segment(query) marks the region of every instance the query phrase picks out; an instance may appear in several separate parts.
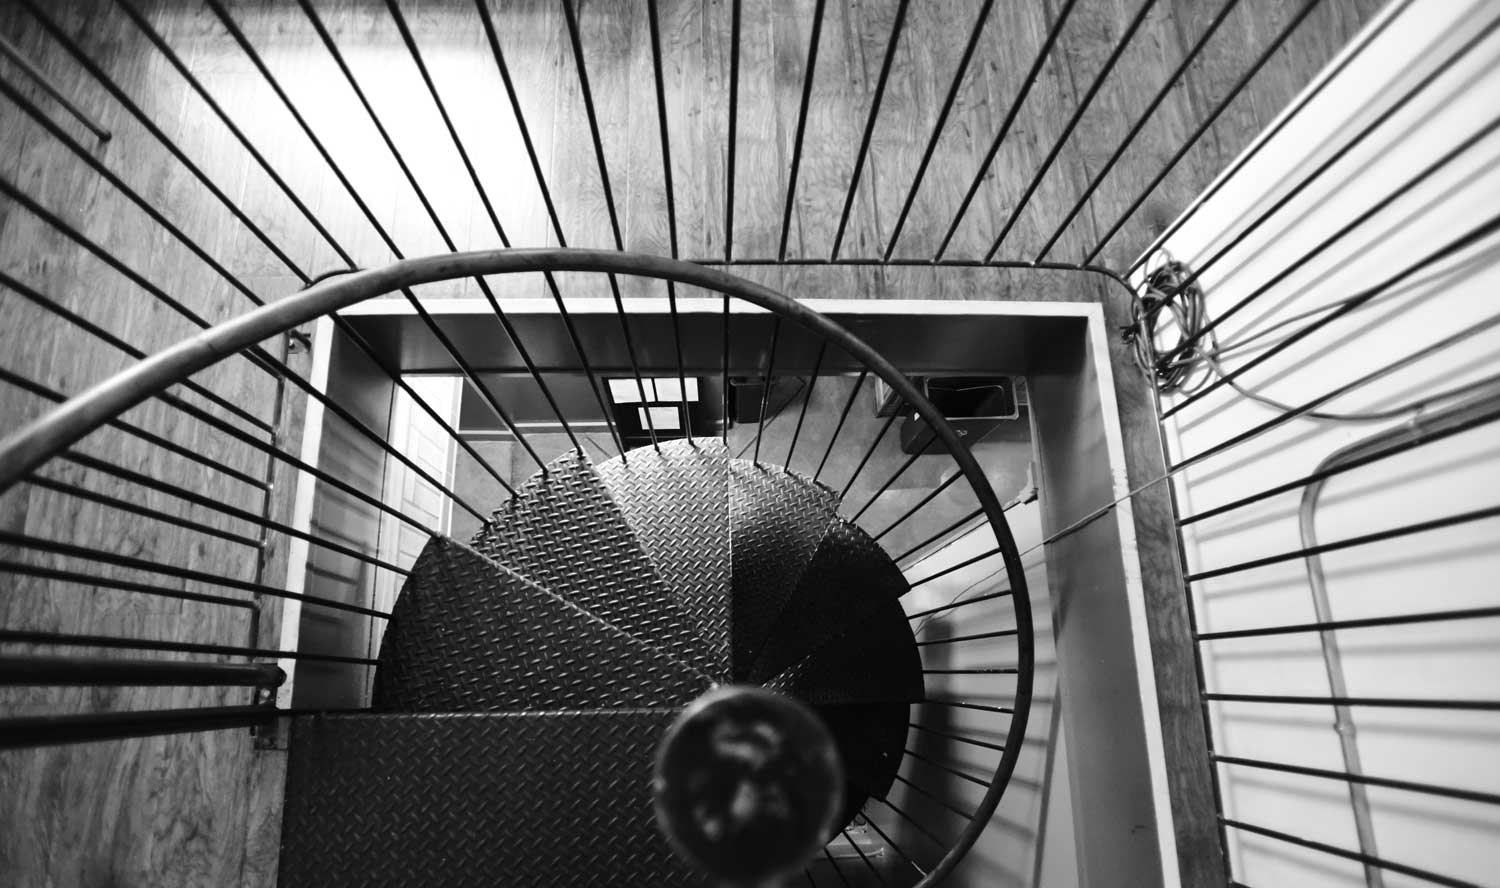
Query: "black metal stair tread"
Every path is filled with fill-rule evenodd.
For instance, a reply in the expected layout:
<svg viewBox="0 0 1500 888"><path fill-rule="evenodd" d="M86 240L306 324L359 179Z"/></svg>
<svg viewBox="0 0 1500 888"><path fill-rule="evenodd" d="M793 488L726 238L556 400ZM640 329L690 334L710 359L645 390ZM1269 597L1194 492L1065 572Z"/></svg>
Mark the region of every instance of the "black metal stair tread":
<svg viewBox="0 0 1500 888"><path fill-rule="evenodd" d="M747 678L756 683L768 681L842 632L849 623L860 621L882 601L896 601L911 588L902 574L880 546L852 522L840 519L830 525L792 595L787 600Z"/></svg>
<svg viewBox="0 0 1500 888"><path fill-rule="evenodd" d="M278 882L284 888L341 885L707 886L677 859L654 826L651 795L652 753L675 710L618 710L605 712L323 716L296 720L292 729Z"/></svg>
<svg viewBox="0 0 1500 888"><path fill-rule="evenodd" d="M627 461L617 458L597 464L595 468L675 602L706 646L716 665L714 678L729 679L730 647L730 578L729 475L727 451L718 437L664 442L659 449L639 448L630 453Z"/></svg>
<svg viewBox="0 0 1500 888"><path fill-rule="evenodd" d="M435 536L424 547L395 605L382 643L373 697L377 708L410 712L453 712L572 708L609 708L681 705L707 689L708 681L700 674L453 540Z"/></svg>
<svg viewBox="0 0 1500 888"><path fill-rule="evenodd" d="M839 751L847 775L845 823L849 822L869 797L884 799L893 785L903 756L908 729L910 704L902 702L813 706L832 734Z"/></svg>
<svg viewBox="0 0 1500 888"><path fill-rule="evenodd" d="M707 675L717 674L722 665L716 662L709 643L699 637L643 549L637 536L586 455L570 452L549 463L547 473L539 473L519 488L515 497L494 513L492 522L478 532L470 543L476 550L592 614Z"/></svg>
<svg viewBox="0 0 1500 888"><path fill-rule="evenodd" d="M893 599L876 598L867 613L859 620L844 624L845 630L764 684L768 688L785 693L814 705L892 702L920 703L925 698L920 657L909 622L899 602Z"/></svg>
<svg viewBox="0 0 1500 888"><path fill-rule="evenodd" d="M734 459L729 461L729 479L732 604L731 637L733 679L745 681L775 622L832 523L838 521L834 494L811 480L775 467Z"/></svg>

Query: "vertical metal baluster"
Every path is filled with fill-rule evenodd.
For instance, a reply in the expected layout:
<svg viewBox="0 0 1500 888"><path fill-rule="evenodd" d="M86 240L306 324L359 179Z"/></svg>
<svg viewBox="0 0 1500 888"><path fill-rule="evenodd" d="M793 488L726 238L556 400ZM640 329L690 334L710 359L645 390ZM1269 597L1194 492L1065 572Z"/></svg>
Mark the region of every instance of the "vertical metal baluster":
<svg viewBox="0 0 1500 888"><path fill-rule="evenodd" d="M882 255L883 261L889 262L895 249L946 124L991 11L995 0L983 0L981 7L938 115L932 131L912 179L892 230L889 241Z"/></svg>
<svg viewBox="0 0 1500 888"><path fill-rule="evenodd" d="M778 341L781 315L774 315L766 368L754 447L753 464L759 466L759 455L762 435L765 425L769 404L775 361L775 355Z"/></svg>
<svg viewBox="0 0 1500 888"><path fill-rule="evenodd" d="M816 383L819 376L828 345L827 340L822 340L820 345L803 399L798 420L788 450L783 472L790 473L791 469L792 457L812 399Z"/></svg>
<svg viewBox="0 0 1500 888"><path fill-rule="evenodd" d="M144 16L127 0L116 0L125 13L220 120L250 156L314 229L352 270L355 265L353 258L331 234L320 220L292 189ZM509 484L490 463L414 390L390 364L343 318L333 314L333 323L432 419L492 477L506 490L510 490ZM273 247L272 251L304 285L316 283L328 275L311 276ZM122 99L122 103L158 139L166 138L133 103ZM189 163L186 167L221 200L228 200L206 177L202 171ZM107 177L111 176L92 154L68 144L71 149ZM121 192L151 213L150 204L121 184ZM228 209L240 219L244 215L236 205L229 204ZM181 159L180 150L169 144L169 149ZM118 88L108 82L106 86L114 94ZM196 245L184 240L191 250ZM256 228L251 231L262 237ZM214 268L215 263L205 259Z"/></svg>
<svg viewBox="0 0 1500 888"><path fill-rule="evenodd" d="M394 256L401 258L403 253L315 132L220 0L205 1L262 76L332 173L374 230ZM405 296L428 330L443 347L465 377L536 463L545 473L546 465L474 369L411 290L402 290Z"/></svg>
<svg viewBox="0 0 1500 888"><path fill-rule="evenodd" d="M1354 61L1409 7L1413 0L1398 0L1381 18L1369 32L1361 34L1357 42L1346 55L1332 63L1309 90L1299 95L1283 114L1256 138L1255 142L1243 153L1204 191L1198 195L1184 212L1178 216L1126 270L1121 277L1128 278L1142 267L1158 246L1165 243L1185 224L1246 165L1313 101Z"/></svg>
<svg viewBox="0 0 1500 888"><path fill-rule="evenodd" d="M507 95L510 106L551 225L560 247L567 247L567 242L556 207L546 180L536 148L500 43L493 19L485 0L474 0L490 48ZM589 361L571 315L564 302L555 277L551 272L544 272L543 276L563 322L573 348L622 461L626 461L626 449L600 382Z"/></svg>
<svg viewBox="0 0 1500 888"><path fill-rule="evenodd" d="M806 121L811 98L826 0L816 0L800 101L787 189L785 199L778 253L778 258L783 261L786 256L790 225L802 153Z"/></svg>
<svg viewBox="0 0 1500 888"><path fill-rule="evenodd" d="M726 170L727 183L725 213L724 257L727 262L733 258L733 236L736 172L736 154L738 115L739 58L741 30L741 0L731 0L731 20L728 124Z"/></svg>
<svg viewBox="0 0 1500 888"><path fill-rule="evenodd" d="M868 373L868 369L862 369L856 380L855 384L842 410L836 426L831 436L825 453L814 474L814 482L818 480L833 450L835 443Z"/></svg>
<svg viewBox="0 0 1500 888"><path fill-rule="evenodd" d="M388 0L387 5L405 46L412 58L467 172L502 246L509 248L511 244L433 80L409 27L395 0ZM458 252L457 247L440 218L372 107L334 42L308 0L298 0L333 57L423 206L445 245L452 252ZM575 450L580 453L583 449L549 387L543 379L529 352L483 275L477 275L474 279L512 345L556 417Z"/></svg>
<svg viewBox="0 0 1500 888"><path fill-rule="evenodd" d="M1114 225L1105 233L1083 261L1086 265L1092 263L1099 254L1180 161L1202 137L1218 118L1249 84L1254 77L1319 4L1319 0L1309 0L1263 51L1251 66L1216 104L1210 113L1180 145L1160 171L1121 215Z"/></svg>
<svg viewBox="0 0 1500 888"><path fill-rule="evenodd" d="M1065 0L1017 94L978 168L976 175L960 204L933 258L940 261L946 252L963 218L986 178L992 163L1040 74L1041 69L1048 58L1077 0Z"/></svg>
<svg viewBox="0 0 1500 888"><path fill-rule="evenodd" d="M884 877L859 847L852 837L848 833L847 829L840 830L850 846L856 853L881 885L884 886L889 884Z"/></svg>
<svg viewBox="0 0 1500 888"><path fill-rule="evenodd" d="M670 254L672 258L679 258L675 200L660 35L657 0L648 0L647 7L652 58L654 87L663 164L663 185L665 194ZM691 410L688 400L681 339L675 281L666 281L673 331L674 345L679 381L685 435L690 445L693 441Z"/></svg>
<svg viewBox="0 0 1500 888"><path fill-rule="evenodd" d="M873 541L878 541L911 517L923 507L962 477L962 473L956 471L948 479L928 493L925 497L909 509L878 534L873 537Z"/></svg>
<svg viewBox="0 0 1500 888"><path fill-rule="evenodd" d="M863 132L830 255L831 260L837 261L868 153L877 119L901 34L904 26L909 0L899 0L871 104Z"/></svg>
<svg viewBox="0 0 1500 888"><path fill-rule="evenodd" d="M578 19L571 0L560 0L564 14L592 141L598 167L615 249L623 252L624 246L595 107L587 71ZM625 344L641 402L641 411L646 423L652 446L659 452L660 448L636 353L633 338L616 275L610 272L607 276L616 307Z"/></svg>
<svg viewBox="0 0 1500 888"><path fill-rule="evenodd" d="M1133 143L1140 130L1152 119L1157 108L1172 92L1184 74L1205 47L1221 25L1239 4L1240 0L1226 0L1204 31L1196 40L1169 76L1103 165L1093 176L1081 195L1038 253L1035 260L1041 263L1083 209L1122 156Z"/></svg>
<svg viewBox="0 0 1500 888"><path fill-rule="evenodd" d="M847 482L840 494L841 500L845 497L862 471L878 448L879 444L901 413L897 412L890 415L882 425L880 430Z"/></svg>
<svg viewBox="0 0 1500 888"><path fill-rule="evenodd" d="M1085 94L1077 102L1073 113L1021 195L1012 207L1005 222L984 257L985 262L991 261L1037 190L1043 178L1049 170L1076 127L1155 4L1157 0L1144 0L1109 56L1096 74Z"/></svg>
<svg viewBox="0 0 1500 888"><path fill-rule="evenodd" d="M900 467L890 476L870 498L866 504L850 519L856 522L890 487L898 479L915 463L918 458L926 454L929 448L938 441L934 435L916 454L910 454Z"/></svg>
<svg viewBox="0 0 1500 888"><path fill-rule="evenodd" d="M723 413L722 430L723 442L727 447L730 421L729 368L730 362L730 300L729 295L724 295L722 306L722 340L723 358L721 378L722 388L722 401Z"/></svg>

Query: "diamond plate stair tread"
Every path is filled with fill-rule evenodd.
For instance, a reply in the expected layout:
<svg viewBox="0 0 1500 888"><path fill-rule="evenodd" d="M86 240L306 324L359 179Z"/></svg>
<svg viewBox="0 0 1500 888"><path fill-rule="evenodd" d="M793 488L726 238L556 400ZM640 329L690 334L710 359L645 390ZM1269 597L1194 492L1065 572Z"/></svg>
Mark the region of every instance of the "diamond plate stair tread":
<svg viewBox="0 0 1500 888"><path fill-rule="evenodd" d="M719 679L729 679L730 647L730 589L729 486L726 448L717 437L663 442L659 451L643 447L631 452L627 461L617 458L595 465L598 473L678 606L706 645L717 666L712 674Z"/></svg>
<svg viewBox="0 0 1500 888"><path fill-rule="evenodd" d="M757 683L767 681L834 637L849 623L862 619L882 599L894 601L909 591L909 584L885 551L861 529L842 518L830 525L798 584L769 633L747 680Z"/></svg>
<svg viewBox="0 0 1500 888"><path fill-rule="evenodd" d="M688 668L450 539L435 536L424 546L395 605L381 647L373 701L378 708L410 712L457 712L509 710L620 708L682 705L706 689L706 679Z"/></svg>
<svg viewBox="0 0 1500 888"><path fill-rule="evenodd" d="M845 822L850 821L868 797L885 798L893 785L903 756L908 728L910 704L898 702L813 707L832 733L847 774Z"/></svg>
<svg viewBox="0 0 1500 888"><path fill-rule="evenodd" d="M732 608L731 629L733 677L738 681L746 680L764 642L831 524L838 520L834 494L799 475L737 459L729 461L732 562Z"/></svg>
<svg viewBox="0 0 1500 888"><path fill-rule="evenodd" d="M547 474L538 473L519 488L515 497L494 513L492 522L478 532L470 543L476 550L605 621L707 675L714 674L715 662L709 645L700 638L678 606L586 455L570 452L549 463Z"/></svg>
<svg viewBox="0 0 1500 888"><path fill-rule="evenodd" d="M813 705L892 702L919 702L925 699L921 660L909 622L899 602L879 597L860 621L845 624L848 628L765 684L769 688L788 694Z"/></svg>
<svg viewBox="0 0 1500 888"><path fill-rule="evenodd" d="M592 713L326 716L296 720L291 734L278 884L284 888L339 885L482 886L708 886L679 862L654 826L651 795L653 751L676 712L636 710Z"/></svg>

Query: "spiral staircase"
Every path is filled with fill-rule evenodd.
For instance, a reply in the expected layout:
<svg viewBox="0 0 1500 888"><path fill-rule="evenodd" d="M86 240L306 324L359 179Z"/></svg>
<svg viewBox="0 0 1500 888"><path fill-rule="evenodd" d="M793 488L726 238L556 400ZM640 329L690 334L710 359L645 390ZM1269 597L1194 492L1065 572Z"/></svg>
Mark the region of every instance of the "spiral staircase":
<svg viewBox="0 0 1500 888"><path fill-rule="evenodd" d="M912 632L898 599L909 587L889 558L863 531L837 514L835 492L779 467L733 459L716 438L675 441L596 465L580 453L564 455L527 483L467 545L441 537L430 540L400 595L381 649L372 715L325 716L298 722L292 746L280 884L288 886L370 882L478 884L498 873L524 885L692 885L702 881L674 856L653 825L650 776L656 748L677 711L715 684L750 682L810 703L834 733L847 776L845 823L869 797L884 797L895 780L911 706L923 698L921 666Z"/></svg>

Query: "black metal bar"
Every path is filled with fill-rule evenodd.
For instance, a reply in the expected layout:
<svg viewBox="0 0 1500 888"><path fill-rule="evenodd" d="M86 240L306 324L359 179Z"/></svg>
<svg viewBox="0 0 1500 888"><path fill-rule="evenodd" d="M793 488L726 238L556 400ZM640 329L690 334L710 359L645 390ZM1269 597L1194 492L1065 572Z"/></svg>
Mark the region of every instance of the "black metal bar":
<svg viewBox="0 0 1500 888"><path fill-rule="evenodd" d="M250 140L179 56L129 0L117 0L123 10L214 113L241 145L303 217L346 264L352 268L356 265L353 258ZM331 316L333 323L410 397L433 420L505 489L510 490L509 482L495 470L492 465L413 389L349 323L335 314ZM311 277L288 257L278 254L288 269L307 286L326 276Z"/></svg>
<svg viewBox="0 0 1500 888"><path fill-rule="evenodd" d="M1427 267L1467 248L1500 230L1500 214L1493 217L1378 283L1361 291L1334 310L1283 339L1259 355L1163 412L1161 418L1169 418L1229 383L1310 335L1346 315ZM1239 442L1233 439L1174 466L1173 470L1202 458L1206 455ZM1289 417L1319 406L1328 396L1324 396L1283 415ZM1356 380L1359 385L1391 369L1395 365L1388 365L1372 375ZM1334 392L1338 394L1354 386L1342 386ZM1430 352L1431 346L1415 354L1424 355Z"/></svg>
<svg viewBox="0 0 1500 888"><path fill-rule="evenodd" d="M1188 577L1188 581L1199 581L1318 554L1392 539L1493 517L1500 515L1500 505L1404 525L1394 528L1255 559L1193 574Z"/></svg>
<svg viewBox="0 0 1500 888"><path fill-rule="evenodd" d="M200 328L208 329L211 324L178 300L150 281L57 214L43 206L5 177L0 177L0 193L12 199L62 234L80 246L157 300ZM246 349L244 357L258 368L272 376L280 372L276 367L277 362L260 348ZM266 422L240 408L233 408L235 414L268 430L269 426Z"/></svg>
<svg viewBox="0 0 1500 888"><path fill-rule="evenodd" d="M1232 511L1265 499L1319 482L1343 473L1473 429L1500 419L1500 408L1476 413L1440 428L1430 429L1425 425L1395 444L1318 470L1296 479L1178 520L1179 528Z"/></svg>
<svg viewBox="0 0 1500 888"><path fill-rule="evenodd" d="M134 639L109 636L57 633L21 630L0 629L0 644L21 644L182 652L268 659L289 659L377 666L378 660L307 652L199 643Z"/></svg>
<svg viewBox="0 0 1500 888"><path fill-rule="evenodd" d="M328 398L307 380L284 363L257 346L244 351L245 358L274 377L290 381L380 446L430 483L451 497L453 501L483 521L485 517L411 460L393 448L376 432L340 405ZM4 178L0 176L0 193L6 193L121 274L202 329L209 329L211 325L68 223L42 207ZM237 415L253 416L238 408L233 408ZM257 418L255 422L267 430L270 426ZM230 426L220 425L221 429L233 433Z"/></svg>
<svg viewBox="0 0 1500 888"><path fill-rule="evenodd" d="M538 187L559 246L567 244L558 212L549 187L507 63L499 41L492 15L485 0L475 0L475 4L503 85ZM596 400L622 460L626 459L626 451L611 410L585 352L571 315L564 303L554 275L544 271L543 276L559 311L584 374L589 381Z"/></svg>
<svg viewBox="0 0 1500 888"><path fill-rule="evenodd" d="M308 0L299 0L299 4L362 106L445 245L450 251L457 252L458 248L431 202L364 92L324 24ZM392 1L388 6L404 43L413 60L502 244L509 248L510 243L440 96L399 7ZM582 448L551 391L542 378L528 351L485 278L475 275L475 281L505 333L576 449Z"/></svg>
<svg viewBox="0 0 1500 888"><path fill-rule="evenodd" d="M279 715L274 707L263 705L246 705L147 711L31 716L0 719L0 748L10 749L113 740L126 738L261 726L272 721Z"/></svg>
<svg viewBox="0 0 1500 888"><path fill-rule="evenodd" d="M588 76L577 15L572 0L560 0L564 15L594 151L598 167L615 249L624 251L624 245L597 117L597 113ZM617 310L625 344L643 408L643 412L652 446L659 450L659 442L650 410L644 406L649 403L645 391L632 334L623 303L617 277L613 273L607 276Z"/></svg>
<svg viewBox="0 0 1500 888"><path fill-rule="evenodd" d="M89 455L70 450L60 454L61 458L79 465L182 500L193 505L248 523L307 541L313 545L328 549L368 564L405 576L410 572L393 564L342 544L330 541L269 518L185 489L179 486L133 470L127 469ZM193 524L189 519L179 519L141 507L133 509L154 519L176 523L207 533L217 533L214 529ZM28 479L33 483L48 480L34 477ZM250 540L249 544L259 546L258 541Z"/></svg>
<svg viewBox="0 0 1500 888"><path fill-rule="evenodd" d="M825 356L828 344L827 340L821 340L805 392L804 392L798 420L791 440L783 467L785 472L790 473L792 459L813 395L814 388L818 379Z"/></svg>
<svg viewBox="0 0 1500 888"><path fill-rule="evenodd" d="M1123 276L1128 277L1139 269L1153 253L1157 246L1166 242L1185 224L1267 145L1314 100L1356 59L1410 6L1412 0L1397 0L1385 13L1369 32L1363 35L1344 57L1339 59L1321 74L1317 82L1307 91L1299 95L1274 123L1260 134L1252 145L1237 157L1225 171L1219 175L1211 185L1196 197L1186 210L1176 218L1126 270Z"/></svg>
<svg viewBox="0 0 1500 888"><path fill-rule="evenodd" d="M874 876L880 885L884 886L889 884L878 870L859 847L857 842L849 835L847 829L840 830L846 841L859 857ZM834 861L837 870L837 861L830 855L829 859ZM828 852L825 846L825 854ZM840 878L843 878L840 870ZM844 884L848 884L847 879Z"/></svg>
<svg viewBox="0 0 1500 888"><path fill-rule="evenodd" d="M157 224L190 250L193 254L254 304L263 306L264 300L210 254L161 213L154 204L146 200L104 164L90 151L49 118L32 102L11 84L0 78L0 92L25 112L109 184L125 196Z"/></svg>
<svg viewBox="0 0 1500 888"><path fill-rule="evenodd" d="M926 495L919 502L909 509L879 533L873 536L873 540L878 541L907 520L958 480L962 475L956 472Z"/></svg>
<svg viewBox="0 0 1500 888"><path fill-rule="evenodd" d="M656 104L663 164L663 183L666 205L670 255L676 259L679 254L676 215L667 109L666 104L657 0L648 0L647 5ZM680 331L675 281L667 281L667 287L680 389L683 402L682 410L685 435L690 443L693 439L691 412L687 406L687 390Z"/></svg>
<svg viewBox="0 0 1500 888"><path fill-rule="evenodd" d="M111 132L96 121L59 90L43 72L6 39L0 36L0 55L6 58L33 81L40 88L51 97L66 111L89 130L101 143L109 141L112 137Z"/></svg>
<svg viewBox="0 0 1500 888"><path fill-rule="evenodd" d="M1153 115L1158 107L1173 91L1178 82L1198 56L1221 25L1236 7L1241 0L1227 0L1220 9L1140 115L1102 167L1093 176L1082 194L1039 252L1036 257L1039 262L1048 254L1085 206L1089 204L1090 199Z"/></svg>
<svg viewBox="0 0 1500 888"><path fill-rule="evenodd" d="M939 849L946 849L949 843L940 838L923 826L909 814L894 804L887 798L881 798L881 803L904 819L920 834L929 840ZM903 858L921 873L921 869L910 856L898 850ZM895 850L896 846L892 840L882 832L882 836ZM874 828L873 818L870 822Z"/></svg>
<svg viewBox="0 0 1500 888"><path fill-rule="evenodd" d="M1001 550L996 548L974 556L928 576L909 583L909 588L914 588L955 572L978 562L1001 554Z"/></svg>
<svg viewBox="0 0 1500 888"><path fill-rule="evenodd" d="M1362 774L1356 774L1232 756L1214 755L1213 760L1222 764L1242 766L1334 780L1349 783L1376 786L1470 801L1493 805L1500 805L1500 795L1418 782L1375 777Z"/></svg>
<svg viewBox="0 0 1500 888"><path fill-rule="evenodd" d="M765 427L774 372L776 350L778 342L781 316L777 315L773 319L771 335L760 408L754 445L753 464L759 466L759 456L762 434Z"/></svg>
<svg viewBox="0 0 1500 888"><path fill-rule="evenodd" d="M1244 831L1254 833L1339 857L1442 885L1458 888L1475 888L1474 883L1442 876L1422 869L1392 862L1366 854L1350 851L1267 828L1251 825L1235 819L1220 817L1220 821L1227 826Z"/></svg>
<svg viewBox="0 0 1500 888"><path fill-rule="evenodd" d="M888 39L871 104L861 138L840 218L830 254L830 260L837 260L868 154L874 130L905 21L910 0L898 0L890 35Z"/></svg>
<svg viewBox="0 0 1500 888"><path fill-rule="evenodd" d="M280 598L301 601L307 604L368 616L388 618L387 614L376 610L276 588L265 585L128 556L91 549L71 544L8 531L0 530L0 544L6 544L78 558L99 563L139 570L149 573Z"/></svg>
<svg viewBox="0 0 1500 888"><path fill-rule="evenodd" d="M256 604L251 600L165 588L108 577L95 576L46 566L0 560L0 573L7 573L100 588L107 588L161 597L244 609L254 611Z"/></svg>
<svg viewBox="0 0 1500 888"><path fill-rule="evenodd" d="M895 483L915 462L920 456L925 455L928 449L936 442L936 438L932 438L916 453L912 454L903 463L872 495L863 507L855 514L851 520L856 521Z"/></svg>
<svg viewBox="0 0 1500 888"><path fill-rule="evenodd" d="M837 439L853 406L864 381L868 373L868 369L862 369L841 412L824 454L812 479L817 481L833 451Z"/></svg>
<svg viewBox="0 0 1500 888"><path fill-rule="evenodd" d="M1215 693L1211 692L1203 695L1206 700L1222 702L1244 702L1289 705L1350 706L1471 711L1500 711L1500 700L1451 700L1369 697L1271 695L1255 694Z"/></svg>
<svg viewBox="0 0 1500 888"><path fill-rule="evenodd" d="M957 708L962 708L999 714L1013 715L1015 710L1011 708L969 703L967 702L928 697L918 705L929 704L947 706Z"/></svg>
<svg viewBox="0 0 1500 888"><path fill-rule="evenodd" d="M786 193L778 253L778 257L784 259L786 255L795 192L800 166L807 115L811 99L826 0L816 0L810 37L807 61L804 74L787 189Z"/></svg>
<svg viewBox="0 0 1500 888"><path fill-rule="evenodd" d="M1220 324L1263 296L1319 255L1425 181L1500 127L1500 118L1496 118L1444 154L1389 194L1346 223L1288 266L1230 306L1226 311L1212 318L1189 339L1194 343L1217 328ZM1184 352L1181 344L1162 356L1161 361L1170 361Z"/></svg>
<svg viewBox="0 0 1500 888"><path fill-rule="evenodd" d="M1422 612L1392 616L1323 621L1201 633L1194 637L1199 642L1313 632L1323 632L1378 627L1419 624L1432 622L1455 621L1500 617L1500 607L1477 608Z"/></svg>
<svg viewBox="0 0 1500 888"><path fill-rule="evenodd" d="M983 0L950 86L942 104L934 126L895 222L889 241L882 254L884 260L889 261L895 249L946 124L947 119L955 102L993 6L995 0Z"/></svg>
<svg viewBox="0 0 1500 888"><path fill-rule="evenodd" d="M207 4L276 95L325 164L385 245L399 260L403 253L310 125L220 0L206 0ZM409 289L401 291L431 334L441 345L476 391L538 465L545 470L545 463L515 425L474 369L437 324L420 300ZM480 520L486 520L486 516L469 506L446 486L394 449L387 448L389 452ZM348 421L355 421L337 404L320 398L327 407L339 413ZM298 382L310 395L319 396L314 387Z"/></svg>
<svg viewBox="0 0 1500 888"><path fill-rule="evenodd" d="M965 214L984 182L990 167L1001 145L1008 134L1053 48L1077 0L1064 0L1055 20L1050 27L1042 45L999 129L980 164L976 174L943 238L933 258L941 259L951 242Z"/></svg>
<svg viewBox="0 0 1500 888"><path fill-rule="evenodd" d="M1019 199L1011 209L1005 222L984 258L986 262L993 258L1031 200L1040 184L1076 127L1153 7L1157 0L1144 0L1081 99L1077 102L1073 113Z"/></svg>
<svg viewBox="0 0 1500 888"><path fill-rule="evenodd" d="M920 866L895 843L894 839L885 833L871 817L867 823L909 866L918 873L919 877L924 878L929 874ZM882 802L895 809L882 799ZM905 816L903 812L896 812ZM946 843L939 842L939 846Z"/></svg>
<svg viewBox="0 0 1500 888"><path fill-rule="evenodd" d="M922 725L916 722L909 722L907 726L937 736L974 746L1000 752L1004 752L1005 747L1001 745L939 730ZM924 670L924 672L949 672L957 670Z"/></svg>
<svg viewBox="0 0 1500 888"><path fill-rule="evenodd" d="M966 641L992 638L1015 637L1019 631L1015 629L1009 629L968 635L917 642L917 647L958 643ZM930 700L927 702L936 702Z"/></svg>
<svg viewBox="0 0 1500 888"><path fill-rule="evenodd" d="M726 293L722 299L722 357L721 380L722 416L722 436L723 442L727 447L730 422L730 390L729 377L730 355L730 298Z"/></svg>
<svg viewBox="0 0 1500 888"><path fill-rule="evenodd" d="M841 884L847 888L852 888L851 884L843 874L842 869L836 858L833 858L826 845L822 850L823 855L830 863ZM844 831L847 840L847 831Z"/></svg>
<svg viewBox="0 0 1500 888"><path fill-rule="evenodd" d="M909 756L932 767L943 771L986 789L990 788L990 783L942 764L932 759L915 752L910 749L905 749L904 753Z"/></svg>
<svg viewBox="0 0 1500 888"><path fill-rule="evenodd" d="M209 535L255 550L261 549L261 541L253 537L210 526L197 521L172 515L79 486L50 478L33 475L26 479L25 483L78 499L86 500L115 509L184 528L193 532Z"/></svg>
<svg viewBox="0 0 1500 888"><path fill-rule="evenodd" d="M1011 595L1010 589L1006 589L941 606L908 615L907 620L913 620L943 612Z"/></svg>
<svg viewBox="0 0 1500 888"><path fill-rule="evenodd" d="M736 157L738 114L739 62L742 5L740 0L731 0L730 60L726 174L727 184L725 210L725 220L724 257L726 261L732 258L736 173Z"/></svg>
<svg viewBox="0 0 1500 888"><path fill-rule="evenodd" d="M145 442L219 472L232 479L253 487L263 492L269 489L265 482L235 468L227 466L203 454L121 419L116 418L109 423L110 427L123 431ZM0 380L34 395L60 404L68 399L66 395L0 367ZM163 400L171 406L172 401ZM0 272L0 281L5 277Z"/></svg>
<svg viewBox="0 0 1500 888"><path fill-rule="evenodd" d="M898 563L908 558L914 554L983 514L983 509L978 509L967 514L917 545L912 547L902 554L892 559Z"/></svg>
<svg viewBox="0 0 1500 888"><path fill-rule="evenodd" d="M764 421L765 428L773 426L776 421L782 417L793 402L798 400L807 387L800 378L796 378L799 385L797 389L785 397L773 410L768 403L763 414L767 417ZM755 444L753 437L744 443L735 454L735 458L742 458Z"/></svg>
<svg viewBox="0 0 1500 888"><path fill-rule="evenodd" d="M839 496L841 500L847 495L856 480L874 454L886 434L900 414L892 413L882 425L877 435L873 440L856 468L847 481Z"/></svg>
<svg viewBox="0 0 1500 888"><path fill-rule="evenodd" d="M1182 140L1177 149L1161 170L1140 193L1115 223L1101 238L1084 260L1085 264L1091 263L1159 185L1253 79L1260 70L1291 36L1302 22L1317 8L1320 0L1310 0L1304 4L1224 96L1217 102L1210 113L1186 139Z"/></svg>
<svg viewBox="0 0 1500 888"><path fill-rule="evenodd" d="M962 810L915 783L903 777L899 773L895 775L895 779L908 786L934 803L965 820L972 819L972 814Z"/></svg>
<svg viewBox="0 0 1500 888"><path fill-rule="evenodd" d="M0 655L0 686L207 686L276 688L286 680L285 672L273 663L229 663L27 655Z"/></svg>
<svg viewBox="0 0 1500 888"><path fill-rule="evenodd" d="M35 0L21 0L28 11L59 44L118 102L165 148L280 261L288 265L293 264L289 256L205 174L199 166L190 160L174 140L164 133L70 35L41 10Z"/></svg>
<svg viewBox="0 0 1500 888"><path fill-rule="evenodd" d="M1500 27L1500 19L1493 19L1459 48L1445 58L1429 73L1371 121L1252 221L1248 226L1238 232L1204 261L1194 265L1190 273L1177 285L1176 292L1180 292L1191 285L1268 220L1314 183L1325 173L1427 89ZM1187 339L1168 355L1175 358Z"/></svg>

